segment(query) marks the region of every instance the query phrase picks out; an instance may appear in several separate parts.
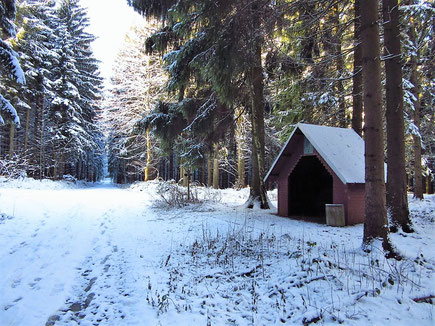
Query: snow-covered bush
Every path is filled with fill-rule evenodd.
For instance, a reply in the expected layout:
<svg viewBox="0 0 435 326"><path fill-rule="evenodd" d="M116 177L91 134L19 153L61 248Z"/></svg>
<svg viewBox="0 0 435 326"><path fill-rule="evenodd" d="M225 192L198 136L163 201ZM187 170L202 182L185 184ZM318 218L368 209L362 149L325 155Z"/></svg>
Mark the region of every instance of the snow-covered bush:
<svg viewBox="0 0 435 326"><path fill-rule="evenodd" d="M158 207L164 207L179 208L194 204L202 204L208 202L216 203L221 201L222 196L220 192L210 188L203 186L197 182L190 183L189 189L176 183L173 181L158 181L156 192L160 196L156 203ZM190 193L188 196L188 190Z"/></svg>
<svg viewBox="0 0 435 326"><path fill-rule="evenodd" d="M76 184L78 180L73 176L69 174L65 175L63 175L63 180L69 182Z"/></svg>
<svg viewBox="0 0 435 326"><path fill-rule="evenodd" d="M174 182L160 181L157 186L157 194L159 195L159 199L157 205L162 207L166 206L167 207L180 208L193 203L199 203L198 192L194 190L190 189L190 195L188 196L187 188L179 185Z"/></svg>
<svg viewBox="0 0 435 326"><path fill-rule="evenodd" d="M13 155L15 156L5 158L0 160L0 176L3 176L7 178L16 179L24 179L27 175L26 171L29 169L29 162L25 159L17 155Z"/></svg>

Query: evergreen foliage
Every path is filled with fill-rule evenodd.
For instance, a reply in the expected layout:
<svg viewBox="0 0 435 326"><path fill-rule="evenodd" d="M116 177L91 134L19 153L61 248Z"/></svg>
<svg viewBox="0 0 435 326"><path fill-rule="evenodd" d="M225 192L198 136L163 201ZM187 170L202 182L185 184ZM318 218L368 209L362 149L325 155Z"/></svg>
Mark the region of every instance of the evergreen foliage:
<svg viewBox="0 0 435 326"><path fill-rule="evenodd" d="M18 61L18 57L17 52L13 51L9 43L2 39L0 39L0 72L5 75L11 80L20 84L25 84L25 78L21 67ZM16 30L14 22L16 11L15 0L5 0L0 2L0 29L1 35L7 38L16 37ZM4 119L1 114L6 112L7 118L17 125L20 125L20 120L16 110L11 104L9 100L0 94L0 125L5 123Z"/></svg>
<svg viewBox="0 0 435 326"><path fill-rule="evenodd" d="M5 87L9 98L19 109L18 113L26 125L16 132L11 127L9 133L3 129L4 139L9 141L9 151L2 150L2 156L8 155L11 159L16 156L24 157L28 160L29 166L27 171L28 175L41 178L46 177L57 179L66 174L72 175L78 179L96 180L101 177L104 146L103 136L96 126L96 104L102 89L102 80L98 75L98 64L90 49L90 44L95 38L84 30L88 25L88 20L84 11L76 0L64 0L56 7L56 1L20 1L18 8L17 23L21 28L16 41L12 42L15 52L19 54L28 81L26 87L5 82Z"/></svg>
<svg viewBox="0 0 435 326"><path fill-rule="evenodd" d="M143 45L146 39L154 29L150 21L147 27L134 27L126 34L123 48L118 55L111 80L112 86L106 104L108 111L104 116L104 125L108 135L108 147L109 171L115 182L122 183L145 179L145 174L149 171L149 177L156 177L156 167L162 154L159 146L156 145L154 134L144 130L143 134L137 132L136 123L144 114L149 114L154 102L164 97L164 71L159 57L155 55L149 55L145 53Z"/></svg>

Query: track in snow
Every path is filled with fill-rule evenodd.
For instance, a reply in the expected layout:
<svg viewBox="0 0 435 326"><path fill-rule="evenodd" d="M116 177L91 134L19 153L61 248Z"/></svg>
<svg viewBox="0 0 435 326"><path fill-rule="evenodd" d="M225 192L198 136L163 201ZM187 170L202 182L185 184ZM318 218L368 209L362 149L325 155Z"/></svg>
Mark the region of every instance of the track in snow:
<svg viewBox="0 0 435 326"><path fill-rule="evenodd" d="M0 279L0 325L72 325L79 324L98 325L139 324L147 310L145 299L141 288L143 287L141 267L146 268L153 265L138 252L139 245L147 242L147 232L145 209L149 202L146 194L128 191L107 185L85 189L45 190L17 189L0 189L0 204L4 213L14 217L10 219L4 219L0 225L0 264L3 275Z"/></svg>

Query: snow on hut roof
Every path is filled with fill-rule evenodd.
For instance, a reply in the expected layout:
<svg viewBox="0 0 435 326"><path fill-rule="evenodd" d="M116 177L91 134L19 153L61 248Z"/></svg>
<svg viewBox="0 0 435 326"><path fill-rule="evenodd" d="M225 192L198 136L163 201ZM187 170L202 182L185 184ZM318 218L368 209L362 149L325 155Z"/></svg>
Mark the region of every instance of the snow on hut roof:
<svg viewBox="0 0 435 326"><path fill-rule="evenodd" d="M289 144L296 131L300 130L303 134L313 146L343 183L365 183L365 170L364 143L363 139L352 129L312 125L310 124L298 123L295 129L282 149L269 171L265 179L266 180L271 176L276 176L279 172L281 164L278 164L279 161L285 160L285 156L282 155Z"/></svg>

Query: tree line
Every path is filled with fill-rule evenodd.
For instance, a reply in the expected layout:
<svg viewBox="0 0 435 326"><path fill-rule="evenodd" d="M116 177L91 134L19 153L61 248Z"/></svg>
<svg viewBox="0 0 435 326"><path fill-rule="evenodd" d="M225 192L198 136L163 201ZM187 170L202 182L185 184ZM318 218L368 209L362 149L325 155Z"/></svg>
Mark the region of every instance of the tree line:
<svg viewBox="0 0 435 326"><path fill-rule="evenodd" d="M102 81L98 74L98 64L89 48L94 37L85 31L89 19L76 0L49 1L24 1L2 0L0 10L2 34L0 57L1 66L0 103L0 154L2 174L14 171L38 178L62 179L66 174L79 179L96 180L103 175L104 137L95 120L101 117L106 129L110 172L116 181L122 183L159 177L187 181L190 177L214 187L250 185L249 207L258 202L263 209L269 207L263 176L296 123L301 121L332 126L351 127L366 139L366 174L367 184L365 240L381 237L388 251L388 231L413 231L407 204L407 188L413 190L416 198L423 198L424 183L428 192L432 191L435 143L433 71L434 59L434 4L428 1L412 0L388 0L363 2L359 0L241 0L237 1L217 0L128 0L128 4L146 18L146 27L131 31L115 66L111 94L104 102L100 101ZM388 162L387 185L383 177L383 161ZM391 217L387 228L387 206Z"/></svg>
<svg viewBox="0 0 435 326"><path fill-rule="evenodd" d="M182 169L190 171L206 171L208 183L213 179L214 163L230 152L238 169L233 168L234 184L244 184L243 164L249 161L250 204L257 200L264 209L268 206L263 177L276 151L276 136L285 141L297 121L352 128L366 139L366 175L367 183L365 241L370 244L373 238L382 237L388 250L387 206L390 214L390 230L413 232L406 196L409 185L417 198L422 198L424 174L428 191L433 185L430 172L434 163L434 151L433 28L434 4L424 1L363 1L261 0L222 1L128 0L129 4L149 21L158 20L159 29L144 39L145 55L160 56L163 69L167 72L166 96L157 96L132 133L152 134L160 140L161 153L173 158L175 153L181 168L180 178L187 175ZM388 163L387 186L383 177L384 161ZM247 130L250 136L238 139L237 134Z"/></svg>
<svg viewBox="0 0 435 326"><path fill-rule="evenodd" d="M78 0L46 1L16 1L1 1L1 16L2 26L9 24L10 30L2 44L8 49L9 53L2 52L2 65L22 73L5 73L1 75L2 113L4 126L0 128L0 165L2 174L16 176L25 175L40 179L45 178L58 179L71 178L93 181L101 178L103 169L104 137L95 122L102 89L102 80L98 72L98 62L94 57L89 45L96 38L85 30L89 24L85 10L80 7ZM10 78L18 75L19 78Z"/></svg>

